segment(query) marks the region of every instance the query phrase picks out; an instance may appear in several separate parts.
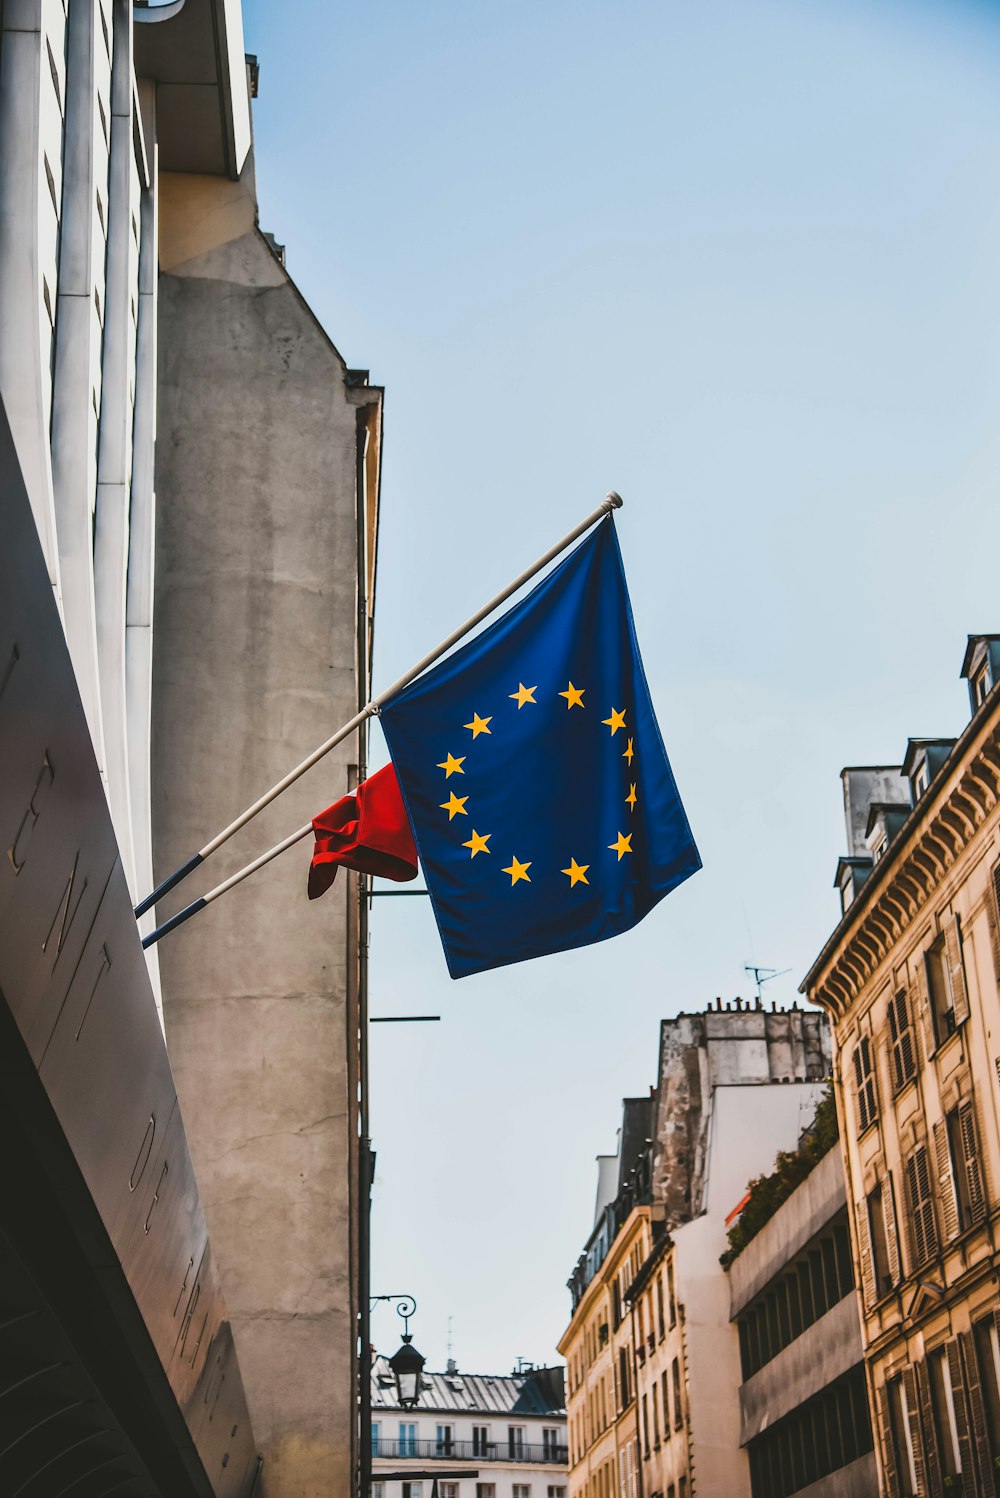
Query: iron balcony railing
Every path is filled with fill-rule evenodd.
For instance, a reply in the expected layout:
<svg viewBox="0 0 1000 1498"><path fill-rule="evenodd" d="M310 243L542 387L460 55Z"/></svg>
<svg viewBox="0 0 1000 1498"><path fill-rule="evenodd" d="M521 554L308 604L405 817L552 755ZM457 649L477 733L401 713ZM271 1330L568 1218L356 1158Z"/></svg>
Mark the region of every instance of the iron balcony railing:
<svg viewBox="0 0 1000 1498"><path fill-rule="evenodd" d="M484 1442L468 1440L408 1439L381 1437L372 1441L372 1457L398 1459L410 1457L424 1459L441 1459L455 1461L477 1460L493 1462L543 1463L550 1465L567 1465L568 1452L567 1445L549 1445L512 1442L505 1439Z"/></svg>

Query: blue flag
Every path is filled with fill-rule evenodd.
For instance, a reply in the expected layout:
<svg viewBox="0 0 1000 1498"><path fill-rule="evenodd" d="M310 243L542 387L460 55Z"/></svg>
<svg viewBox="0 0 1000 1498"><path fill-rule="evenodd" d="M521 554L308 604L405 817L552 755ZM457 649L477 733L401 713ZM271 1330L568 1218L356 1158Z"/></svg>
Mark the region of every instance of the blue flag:
<svg viewBox="0 0 1000 1498"><path fill-rule="evenodd" d="M702 866L656 722L638 648L614 524L609 516L518 605L383 706L381 720L417 845L452 978L604 940L632 928L661 898Z"/></svg>

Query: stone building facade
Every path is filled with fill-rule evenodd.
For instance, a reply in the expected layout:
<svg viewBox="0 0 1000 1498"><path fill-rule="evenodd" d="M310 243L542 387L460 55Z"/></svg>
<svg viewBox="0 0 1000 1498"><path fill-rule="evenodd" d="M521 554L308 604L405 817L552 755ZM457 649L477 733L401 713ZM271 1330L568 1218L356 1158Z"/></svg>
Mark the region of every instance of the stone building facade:
<svg viewBox="0 0 1000 1498"><path fill-rule="evenodd" d="M830 1065L829 1031L821 1012L767 1010L738 1001L661 1022L658 1081L650 1099L626 1099L617 1155L599 1162L599 1189L594 1228L569 1282L574 1315L558 1346L567 1359L571 1498L636 1498L750 1498L749 1464L742 1443L737 1393L741 1380L738 1334L731 1322L728 1281L718 1259L727 1246L726 1219L753 1176L769 1169L778 1150L794 1148L815 1112Z"/></svg>
<svg viewBox="0 0 1000 1498"><path fill-rule="evenodd" d="M419 1401L414 1409L399 1406L395 1378L385 1356L374 1359L371 1372L372 1449L372 1498L567 1498L567 1460L564 1370L560 1367L520 1367L510 1374L477 1374L461 1371L451 1359L443 1372L422 1372Z"/></svg>
<svg viewBox="0 0 1000 1498"><path fill-rule="evenodd" d="M901 765L843 771L848 850L837 869L842 918L802 985L805 993L829 1013L836 1037L836 1087L849 1195L852 1241L863 1304L863 1335L882 1489L891 1498L959 1492L984 1498L1000 1490L1000 1353L997 1334L997 1226L1000 1219L1000 999L1000 689L1000 636L970 636L962 668L970 693L971 720L958 740L911 739Z"/></svg>

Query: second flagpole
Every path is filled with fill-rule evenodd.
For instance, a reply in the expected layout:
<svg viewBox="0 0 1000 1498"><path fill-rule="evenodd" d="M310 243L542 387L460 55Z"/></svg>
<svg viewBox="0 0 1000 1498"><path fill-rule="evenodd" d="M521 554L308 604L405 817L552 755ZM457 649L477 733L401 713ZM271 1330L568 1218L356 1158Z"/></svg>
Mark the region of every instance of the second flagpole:
<svg viewBox="0 0 1000 1498"><path fill-rule="evenodd" d="M513 581L395 682L375 698L239 816L164 880L134 908L135 917L139 918L302 775L354 732L386 703L443 655L599 520L624 505L616 491L610 491L600 505ZM310 824L212 891L210 895L190 905L148 937L143 944L149 945L248 874L306 835Z"/></svg>

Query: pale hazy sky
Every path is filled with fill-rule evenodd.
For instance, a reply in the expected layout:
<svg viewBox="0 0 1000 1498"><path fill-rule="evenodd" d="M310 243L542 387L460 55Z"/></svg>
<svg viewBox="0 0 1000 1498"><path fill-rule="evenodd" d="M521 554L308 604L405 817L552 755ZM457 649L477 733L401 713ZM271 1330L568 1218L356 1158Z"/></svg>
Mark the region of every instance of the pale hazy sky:
<svg viewBox="0 0 1000 1498"><path fill-rule="evenodd" d="M570 1312L565 1282L591 1226L597 1154L613 1147L622 1097L654 1082L659 1017L751 990L745 961L791 970L767 995L787 1003L837 918L832 876L844 842L838 773L845 763L899 762L908 736L957 733L968 713L959 671L966 633L1000 629L997 558L1000 469L1000 4L915 0L383 0L378 4L246 2L246 44L262 63L255 122L262 226L287 244L288 267L347 361L387 387L375 685L382 688L616 487L626 500L618 525L644 659L665 740L706 867L630 934L602 946L452 983L425 900L377 901L372 927L372 1013L441 1013L441 1025L375 1027L372 1039L373 1136L377 1151L372 1288L416 1295L415 1344L440 1368L452 1315L455 1356L467 1371L506 1371L518 1357L549 1360ZM399 1342L396 1316L378 1308L372 1335L390 1353Z"/></svg>

